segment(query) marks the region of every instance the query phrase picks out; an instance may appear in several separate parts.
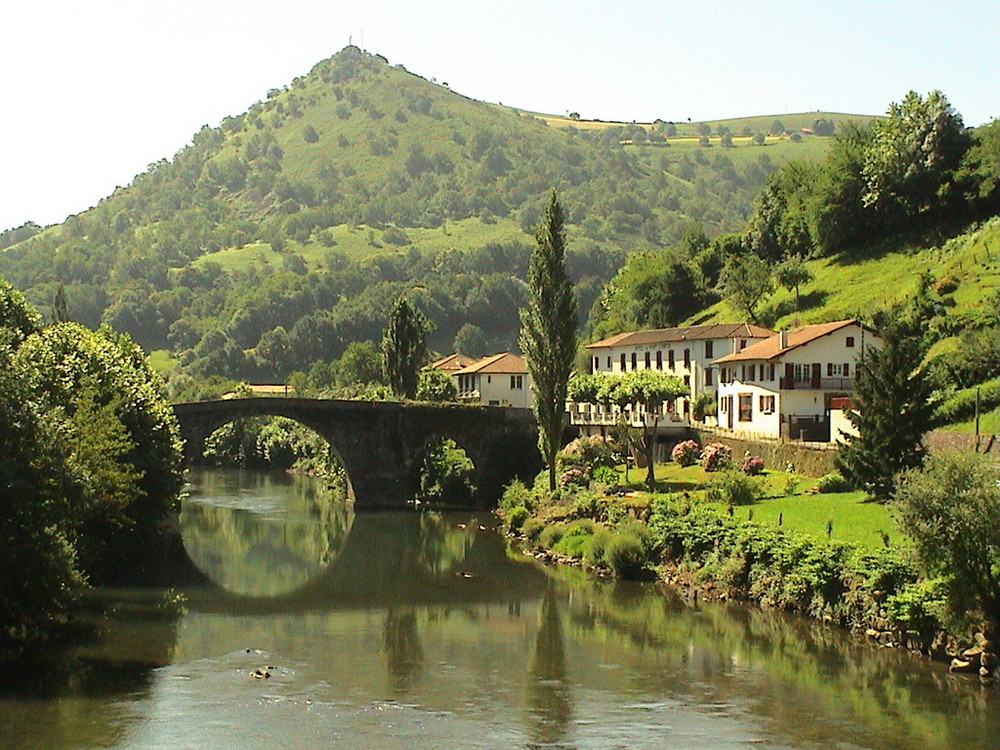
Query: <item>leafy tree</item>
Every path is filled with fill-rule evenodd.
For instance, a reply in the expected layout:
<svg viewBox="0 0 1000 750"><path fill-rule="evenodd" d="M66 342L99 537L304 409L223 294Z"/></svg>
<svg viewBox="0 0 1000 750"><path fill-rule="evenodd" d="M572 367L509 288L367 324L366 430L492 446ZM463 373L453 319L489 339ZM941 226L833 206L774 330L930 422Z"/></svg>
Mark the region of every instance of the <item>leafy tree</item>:
<svg viewBox="0 0 1000 750"><path fill-rule="evenodd" d="M763 146L766 141L765 135L761 132L756 132L753 136L753 141L754 145Z"/></svg>
<svg viewBox="0 0 1000 750"><path fill-rule="evenodd" d="M568 387L568 397L575 402L620 407L623 415L634 406L640 406L646 415L641 437L636 444L643 452L647 461L647 486L652 490L654 486L653 463L653 454L655 442L655 432L659 419L659 410L664 402L689 394L689 389L680 378L653 369L643 369L621 374L613 374L605 372L575 375L570 381Z"/></svg>
<svg viewBox="0 0 1000 750"><path fill-rule="evenodd" d="M881 347L866 346L856 365L854 388L854 409L848 413L848 418L859 434L848 438L835 459L838 470L856 486L863 489L882 503L890 498L895 486L894 478L899 472L920 466L926 453L923 436L931 421L933 408L929 401L933 386L927 374L920 366L928 347L915 322L907 315L897 310L881 316L879 321L883 343Z"/></svg>
<svg viewBox="0 0 1000 750"><path fill-rule="evenodd" d="M996 626L1000 624L1000 501L997 490L1000 477L995 461L976 453L946 452L929 456L922 468L912 468L899 475L892 503L902 530L913 542L918 558L929 575L944 577L948 601L953 614L967 621L971 603Z"/></svg>
<svg viewBox="0 0 1000 750"><path fill-rule="evenodd" d="M455 401L458 396L457 388L452 377L442 370L435 368L431 369L422 369L419 374L415 400L421 401L444 402Z"/></svg>
<svg viewBox="0 0 1000 750"><path fill-rule="evenodd" d="M371 383L384 383L384 373L382 365L382 356L377 346L371 341L352 341L347 346L340 358L334 363L335 381L336 386L350 386Z"/></svg>
<svg viewBox="0 0 1000 750"><path fill-rule="evenodd" d="M923 210L934 207L950 197L953 189L950 178L968 144L961 118L940 91L934 90L923 98L911 90L900 103L892 103L887 112L888 117L876 120L871 124L872 138L865 152L865 162L862 172L865 183L864 203L888 216L891 224L919 214Z"/></svg>
<svg viewBox="0 0 1000 750"><path fill-rule="evenodd" d="M706 136L710 135L712 131L710 126L706 123L703 122L698 124L697 128L697 132L702 136Z"/></svg>
<svg viewBox="0 0 1000 750"><path fill-rule="evenodd" d="M11 344L15 345L32 333L40 329L41 325L41 317L18 290L14 289L6 280L0 278L0 329L7 328L13 337Z"/></svg>
<svg viewBox="0 0 1000 750"><path fill-rule="evenodd" d="M529 261L527 303L520 313L521 327L519 342L525 357L534 392L533 407L538 425L540 450L549 470L549 487L553 492L556 487L556 455L559 451L566 420L565 408L567 384L576 354L576 303L571 283L565 271L565 235L563 210L553 189L535 234L536 246Z"/></svg>
<svg viewBox="0 0 1000 750"><path fill-rule="evenodd" d="M69 321L68 304L64 285L60 283L53 299L52 311L53 323L64 322Z"/></svg>
<svg viewBox="0 0 1000 750"><path fill-rule="evenodd" d="M488 350L488 342L485 333L481 327L477 325L469 323L465 323L457 332L453 342L453 350L474 357L484 356Z"/></svg>
<svg viewBox="0 0 1000 750"><path fill-rule="evenodd" d="M729 148L733 147L732 135L728 132L721 134L720 145L725 148Z"/></svg>
<svg viewBox="0 0 1000 750"><path fill-rule="evenodd" d="M796 311L800 308L800 300L799 287L813 281L813 274L800 256L794 255L786 255L783 261L775 270L775 280L783 287L789 291L794 291Z"/></svg>
<svg viewBox="0 0 1000 750"><path fill-rule="evenodd" d="M825 118L820 118L813 120L811 128L815 134L822 135L833 135L835 131L835 126L834 122Z"/></svg>
<svg viewBox="0 0 1000 750"><path fill-rule="evenodd" d="M143 353L128 337L105 328L94 332L74 323L62 323L48 327L26 339L14 353L14 361L25 373L32 397L46 409L58 410L67 421L67 440L75 447L70 464L73 470L89 478L84 484L84 516L78 527L91 579L114 582L144 573L164 554L170 541L163 535L179 508L179 493L183 482L179 434L175 416L164 398L162 381L150 367Z"/></svg>
<svg viewBox="0 0 1000 750"><path fill-rule="evenodd" d="M769 132L773 135L781 135L785 133L786 129L784 124L780 119L776 119L771 122Z"/></svg>
<svg viewBox="0 0 1000 750"><path fill-rule="evenodd" d="M303 129L303 139L308 143L315 143L319 141L319 135L314 126L308 123Z"/></svg>
<svg viewBox="0 0 1000 750"><path fill-rule="evenodd" d="M12 359L11 341L0 341L0 534L4 547L0 564L0 647L42 635L66 614L83 583L69 536L75 511L71 500L76 494L73 479L64 461L65 449L59 438L58 416L32 399L24 374Z"/></svg>
<svg viewBox="0 0 1000 750"><path fill-rule="evenodd" d="M751 252L732 256L727 260L719 278L719 284L726 298L741 312L746 314L752 322L757 322L757 309L764 299L774 291L774 279L766 261Z"/></svg>
<svg viewBox="0 0 1000 750"><path fill-rule="evenodd" d="M427 337L430 326L424 315L403 296L397 298L381 341L382 363L384 377L397 396L412 399L416 394L419 370L426 360Z"/></svg>

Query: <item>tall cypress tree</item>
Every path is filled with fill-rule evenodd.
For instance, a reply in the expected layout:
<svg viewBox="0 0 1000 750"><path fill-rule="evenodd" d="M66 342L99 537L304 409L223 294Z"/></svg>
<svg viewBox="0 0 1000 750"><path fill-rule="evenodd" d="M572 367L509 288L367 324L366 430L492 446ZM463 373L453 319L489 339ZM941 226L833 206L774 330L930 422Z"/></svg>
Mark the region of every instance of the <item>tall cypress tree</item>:
<svg viewBox="0 0 1000 750"><path fill-rule="evenodd" d="M416 394L419 372L426 359L426 341L430 326L424 315L402 295L395 303L382 339L381 348L383 363L383 370L387 382L398 396L413 399Z"/></svg>
<svg viewBox="0 0 1000 750"><path fill-rule="evenodd" d="M518 342L524 354L534 393L534 410L539 429L539 448L548 467L550 490L556 487L556 455L561 447L561 440L567 417L565 406L568 382L576 352L576 299L564 266L565 238L563 210L553 189L543 216L536 230L536 246L530 259L528 274L528 305L520 310L521 329Z"/></svg>
<svg viewBox="0 0 1000 750"><path fill-rule="evenodd" d="M882 317L880 328L883 341L881 348L867 347L858 363L854 383L855 409L847 415L859 434L850 438L840 450L835 460L838 469L857 486L883 503L890 498L895 488L895 476L901 471L921 466L926 452L922 437L929 428L933 408L928 401L933 387L921 365L927 348L917 322L897 310Z"/></svg>

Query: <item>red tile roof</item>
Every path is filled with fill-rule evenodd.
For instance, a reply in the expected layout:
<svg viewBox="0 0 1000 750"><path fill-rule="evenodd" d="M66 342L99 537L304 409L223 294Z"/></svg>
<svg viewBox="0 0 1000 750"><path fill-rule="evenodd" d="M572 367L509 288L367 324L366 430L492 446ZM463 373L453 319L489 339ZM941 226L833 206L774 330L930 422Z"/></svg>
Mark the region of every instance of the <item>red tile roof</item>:
<svg viewBox="0 0 1000 750"><path fill-rule="evenodd" d="M860 326L873 333L876 331L853 319L849 319L805 326L787 331L785 345L781 346L781 334L775 334L767 339L748 346L739 352L726 355L714 360L713 364L723 364L736 361L767 360L775 359L794 349L853 324Z"/></svg>
<svg viewBox="0 0 1000 750"><path fill-rule="evenodd" d="M474 362L463 368L451 373L455 375L468 374L527 374L527 367L523 358L519 355L507 352L503 352L488 356Z"/></svg>
<svg viewBox="0 0 1000 750"><path fill-rule="evenodd" d="M760 338L774 335L774 331L755 324L743 322L741 323L722 323L693 326L646 330L622 333L587 345L586 348L607 348L617 346L632 346L693 340L745 338Z"/></svg>
<svg viewBox="0 0 1000 750"><path fill-rule="evenodd" d="M441 357L425 366L424 369L439 369L448 372L453 372L461 369L475 362L476 358L467 356L458 352Z"/></svg>

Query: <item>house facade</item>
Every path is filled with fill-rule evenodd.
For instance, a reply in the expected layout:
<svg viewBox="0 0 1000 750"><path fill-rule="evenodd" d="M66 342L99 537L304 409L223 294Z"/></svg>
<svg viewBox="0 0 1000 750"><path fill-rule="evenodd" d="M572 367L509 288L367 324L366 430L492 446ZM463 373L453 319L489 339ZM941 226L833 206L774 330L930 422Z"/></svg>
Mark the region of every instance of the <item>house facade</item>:
<svg viewBox="0 0 1000 750"><path fill-rule="evenodd" d="M460 400L488 405L527 408L532 407L532 392L530 379L525 361L520 355L507 352L502 352L473 361L465 366L457 369L453 369L450 373L456 384Z"/></svg>
<svg viewBox="0 0 1000 750"><path fill-rule="evenodd" d="M745 436L829 442L838 434L831 429L831 419L851 395L857 363L866 347L878 347L882 342L874 330L854 320L842 320L783 331L738 351L718 358L712 363L718 368L717 411L719 426Z"/></svg>
<svg viewBox="0 0 1000 750"><path fill-rule="evenodd" d="M742 350L773 335L772 330L744 322L645 330L619 334L587 345L591 372L619 374L644 369L658 370L682 379L689 389L688 395L664 404L661 421L664 427L685 427L690 424L690 404L702 391L713 391L718 383L718 375L713 363L716 358ZM583 427L612 425L619 421L620 414L589 405L575 405L571 412L573 423ZM634 414L636 425L643 423L641 414Z"/></svg>

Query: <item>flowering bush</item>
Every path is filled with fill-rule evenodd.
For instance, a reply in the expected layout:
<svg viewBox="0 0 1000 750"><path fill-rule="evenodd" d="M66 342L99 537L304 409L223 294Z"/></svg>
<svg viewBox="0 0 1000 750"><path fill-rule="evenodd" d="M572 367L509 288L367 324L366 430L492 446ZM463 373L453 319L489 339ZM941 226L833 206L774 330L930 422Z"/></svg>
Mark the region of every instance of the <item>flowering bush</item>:
<svg viewBox="0 0 1000 750"><path fill-rule="evenodd" d="M698 462L700 455L700 448L696 441L692 440L687 440L676 444L671 452L671 457L672 461L684 467L691 466Z"/></svg>
<svg viewBox="0 0 1000 750"><path fill-rule="evenodd" d="M596 435L588 437L580 437L567 444L557 456L558 466L564 469L577 468L589 474L596 468L600 466L614 467L615 461L612 445L600 435Z"/></svg>
<svg viewBox="0 0 1000 750"><path fill-rule="evenodd" d="M701 453L701 462L704 469L708 472L719 471L729 467L732 461L732 451L726 444L715 442L706 446Z"/></svg>
<svg viewBox="0 0 1000 750"><path fill-rule="evenodd" d="M574 486L579 486L586 487L589 483L589 478L588 473L576 468L572 468L563 472L559 478L559 484L561 487Z"/></svg>
<svg viewBox="0 0 1000 750"><path fill-rule="evenodd" d="M754 455L746 455L741 462L739 468L741 471L748 475L758 475L762 473L765 467L765 463L762 457Z"/></svg>

